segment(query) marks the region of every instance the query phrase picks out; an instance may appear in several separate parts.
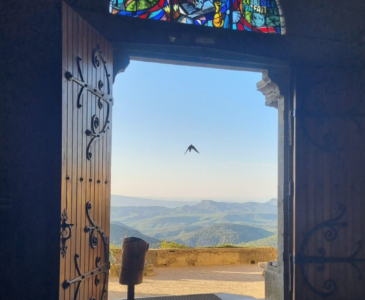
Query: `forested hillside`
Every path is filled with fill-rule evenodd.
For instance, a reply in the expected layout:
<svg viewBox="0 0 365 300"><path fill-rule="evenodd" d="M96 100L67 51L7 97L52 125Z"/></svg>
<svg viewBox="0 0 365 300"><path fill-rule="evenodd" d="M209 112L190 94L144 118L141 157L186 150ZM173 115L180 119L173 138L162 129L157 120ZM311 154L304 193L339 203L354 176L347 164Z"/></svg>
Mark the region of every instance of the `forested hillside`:
<svg viewBox="0 0 365 300"><path fill-rule="evenodd" d="M137 237L142 239L149 243L151 248L158 248L159 246L159 241L156 239L150 237L143 234L139 231L129 227L122 223L118 222L113 223L112 221L110 231L111 232L110 237L110 243L114 245L119 246L123 244L123 239L127 237Z"/></svg>
<svg viewBox="0 0 365 300"><path fill-rule="evenodd" d="M265 203L252 202L240 203L233 203L217 202L210 200L204 200L196 204L177 207L149 206L128 206L112 207L111 212L112 228L111 239L112 243L120 242L127 232L128 236L133 234L146 240L150 238L151 244L155 245L157 240L174 241L191 246L214 246L220 244L240 244L263 239L263 245L266 241L271 244L272 240L265 240L276 233L277 225L277 212L276 199L272 199ZM145 204L148 199L143 199ZM115 227L120 225L122 228Z"/></svg>
<svg viewBox="0 0 365 300"><path fill-rule="evenodd" d="M273 235L272 233L262 229L249 226L234 224L215 224L196 231L180 235L178 241L189 246L194 247L200 246L200 247L221 245L222 244L238 244L264 238Z"/></svg>

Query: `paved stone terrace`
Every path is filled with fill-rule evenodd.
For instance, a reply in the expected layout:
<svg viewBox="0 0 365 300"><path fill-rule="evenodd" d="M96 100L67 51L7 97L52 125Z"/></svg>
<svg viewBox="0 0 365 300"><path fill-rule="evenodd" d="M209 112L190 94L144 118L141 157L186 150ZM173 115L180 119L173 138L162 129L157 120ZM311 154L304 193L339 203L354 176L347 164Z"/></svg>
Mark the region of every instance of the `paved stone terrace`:
<svg viewBox="0 0 365 300"><path fill-rule="evenodd" d="M187 267L177 268L154 268L155 275L144 277L144 282L135 287L136 297L152 297L174 295L207 294L214 293L224 293L250 296L259 299L264 299L264 277L261 275L263 270L256 265L235 265L229 266L224 266ZM117 277L110 277L109 284L109 300L120 299L125 299L127 295L127 286L120 285Z"/></svg>

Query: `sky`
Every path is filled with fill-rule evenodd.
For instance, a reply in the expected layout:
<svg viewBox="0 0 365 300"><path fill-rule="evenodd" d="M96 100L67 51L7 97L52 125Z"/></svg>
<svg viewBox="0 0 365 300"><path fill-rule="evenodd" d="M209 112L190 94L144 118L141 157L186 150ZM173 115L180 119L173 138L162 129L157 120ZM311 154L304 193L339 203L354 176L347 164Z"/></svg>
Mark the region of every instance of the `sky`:
<svg viewBox="0 0 365 300"><path fill-rule="evenodd" d="M256 84L262 77L262 73L225 70L132 61L125 72L117 75L113 88L114 98L113 114L112 167L112 194L160 200L201 200L206 199L231 202L266 201L277 196L277 109L265 106L265 97L257 91ZM184 153L190 144L194 145L200 153L193 152Z"/></svg>

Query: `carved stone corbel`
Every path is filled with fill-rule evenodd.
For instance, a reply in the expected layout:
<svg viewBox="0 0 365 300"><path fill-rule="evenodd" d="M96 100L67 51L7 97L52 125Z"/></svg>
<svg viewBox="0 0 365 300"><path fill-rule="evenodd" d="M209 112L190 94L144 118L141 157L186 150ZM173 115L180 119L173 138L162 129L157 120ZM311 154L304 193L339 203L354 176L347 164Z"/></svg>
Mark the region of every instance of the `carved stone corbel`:
<svg viewBox="0 0 365 300"><path fill-rule="evenodd" d="M120 73L124 72L126 70L130 63L130 59L129 56L125 55L114 55L113 68L113 83L115 80L116 76Z"/></svg>
<svg viewBox="0 0 365 300"><path fill-rule="evenodd" d="M263 72L263 77L261 81L257 83L257 90L261 92L265 97L266 100L265 105L271 107L277 108L278 110L279 104L279 100L283 100L283 97L280 92L278 85L271 80L268 74L268 70Z"/></svg>

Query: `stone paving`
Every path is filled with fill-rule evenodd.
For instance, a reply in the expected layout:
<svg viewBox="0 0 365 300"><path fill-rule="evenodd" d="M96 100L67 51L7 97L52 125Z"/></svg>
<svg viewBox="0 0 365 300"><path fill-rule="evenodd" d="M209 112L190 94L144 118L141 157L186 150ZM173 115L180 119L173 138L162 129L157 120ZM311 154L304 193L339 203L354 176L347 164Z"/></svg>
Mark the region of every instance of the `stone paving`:
<svg viewBox="0 0 365 300"><path fill-rule="evenodd" d="M179 295L219 293L224 293L250 296L257 299L264 298L264 278L262 275L262 269L256 265L230 265L226 266L187 267L177 268L170 267L166 268L154 268L155 275L144 277L143 283L135 287L136 297L151 297L156 296ZM118 284L118 278L111 276L109 282L109 295L108 300L121 299L126 299L127 287Z"/></svg>

